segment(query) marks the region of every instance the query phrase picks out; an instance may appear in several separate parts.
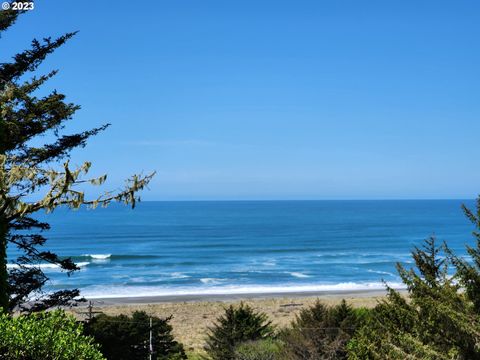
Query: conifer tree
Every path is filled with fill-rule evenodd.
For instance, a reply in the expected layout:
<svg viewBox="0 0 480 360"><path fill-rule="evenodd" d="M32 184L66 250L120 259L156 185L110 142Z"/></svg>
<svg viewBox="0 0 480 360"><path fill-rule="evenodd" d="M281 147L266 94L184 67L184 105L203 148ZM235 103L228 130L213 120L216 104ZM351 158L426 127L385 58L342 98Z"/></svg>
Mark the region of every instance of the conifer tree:
<svg viewBox="0 0 480 360"><path fill-rule="evenodd" d="M37 310L68 303L80 293L76 290L66 290L44 295L41 290L48 279L37 263L44 262L55 264L68 273L79 269L72 260L43 249L46 239L41 233L49 229L49 224L35 219L35 213L43 210L49 212L60 206L72 208L106 206L113 201L125 202L133 207L138 199L137 193L147 185L153 175L141 176L135 175L126 182L125 188L116 192L108 192L97 198L88 199L83 190L87 185L102 185L107 177L89 178L88 174L91 164L87 162L78 167L72 167L67 159L73 149L85 146L88 139L107 128L108 124L86 131L67 135L62 130L78 109L78 105L67 102L64 94L54 91L44 96L38 97L39 88L57 74L56 70L37 76L32 75L45 58L73 37L76 33L68 33L55 39L33 40L30 48L15 55L11 61L0 64L0 308L11 310L24 304L35 295L37 300L28 309ZM13 25L21 13L16 11L6 10L0 12L0 41L6 30ZM17 259L13 259L18 267L8 272L6 246L16 246L23 254Z"/></svg>
<svg viewBox="0 0 480 360"><path fill-rule="evenodd" d="M205 350L212 360L234 360L235 356L235 347L244 342L266 339L273 335L273 328L266 314L256 312L249 306L242 303L237 308L232 305L225 309L225 314L217 319L217 323L209 329L208 337L206 343Z"/></svg>
<svg viewBox="0 0 480 360"><path fill-rule="evenodd" d="M480 316L480 195L476 202L476 209L473 211L462 204L462 208L467 218L471 221L475 228L472 233L476 241L476 247L466 246L467 252L472 257L472 263L467 262L464 258L454 255L452 251L448 250L451 259L456 268L456 273L455 275L464 289L467 297L473 304L476 313Z"/></svg>
<svg viewBox="0 0 480 360"><path fill-rule="evenodd" d="M346 359L347 354L346 345L352 336L356 328L362 323L363 317L361 311L356 311L343 300L340 304L335 306L329 307L318 301L312 306L302 310L295 318L290 327L283 330L280 336L284 344L284 358L295 360Z"/></svg>
<svg viewBox="0 0 480 360"><path fill-rule="evenodd" d="M85 324L85 334L92 336L99 345L102 353L108 360L140 360L147 359L152 350L153 359L162 360L178 360L187 359L184 349L182 344L176 341L172 333L173 328L170 324L171 317L163 318L153 317L142 311L135 311L130 317L125 315L111 316L103 314L98 315L89 322ZM152 347L150 350L149 337L150 330L152 331ZM150 319L153 325L150 327Z"/></svg>
<svg viewBox="0 0 480 360"><path fill-rule="evenodd" d="M375 308L367 324L359 330L349 344L349 359L471 359L480 359L480 320L470 304L459 290L459 286L448 274L449 259L443 256L444 245L437 246L433 237L425 241L424 248L415 248L412 255L416 269L405 269L401 264L397 265L399 274L407 288L409 302L398 292L388 287L388 297Z"/></svg>

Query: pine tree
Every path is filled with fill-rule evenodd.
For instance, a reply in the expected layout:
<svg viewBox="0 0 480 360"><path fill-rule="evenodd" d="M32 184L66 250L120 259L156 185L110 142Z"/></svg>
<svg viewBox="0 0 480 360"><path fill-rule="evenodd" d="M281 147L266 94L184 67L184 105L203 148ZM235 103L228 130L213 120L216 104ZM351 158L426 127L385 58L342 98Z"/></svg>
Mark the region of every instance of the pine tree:
<svg viewBox="0 0 480 360"><path fill-rule="evenodd" d="M354 359L457 359L480 359L480 320L470 304L459 290L459 286L448 274L449 259L443 256L444 245L437 246L433 237L426 240L423 248L415 248L412 254L416 268L407 270L401 264L397 265L399 274L407 288L409 302L396 290L388 288L388 297L375 308L367 324L358 331L349 345L349 358Z"/></svg>
<svg viewBox="0 0 480 360"><path fill-rule="evenodd" d="M225 309L225 314L217 319L217 323L209 329L209 333L206 343L205 350L212 360L233 360L235 357L235 347L244 342L266 339L273 335L273 328L266 314L256 312L249 306L242 303L237 308L232 305Z"/></svg>
<svg viewBox="0 0 480 360"><path fill-rule="evenodd" d="M172 333L173 328L169 323L172 317L163 318L153 317L142 311L136 311L130 316L123 315L115 316L100 314L85 325L85 334L92 336L99 345L102 353L107 359L118 360L140 360L147 359L150 353L149 341L150 325L150 318L152 321L152 341L153 359L162 360L176 360L187 359L184 349L182 344L176 341Z"/></svg>
<svg viewBox="0 0 480 360"><path fill-rule="evenodd" d="M37 97L38 90L58 72L54 71L25 80L42 62L49 55L73 37L76 33L68 33L55 39L33 40L30 48L14 56L11 62L0 64L0 308L11 310L22 305L34 295L38 299L28 310L37 310L68 303L79 294L78 290L65 290L50 294L42 294L42 288L48 278L36 264L42 262L56 264L68 273L79 269L72 260L42 249L46 239L41 233L49 229L49 224L35 219L34 214L42 210L49 212L60 206L72 208L106 206L113 201L125 202L133 207L138 199L136 194L146 186L153 175L141 176L136 175L128 180L124 189L114 193L108 192L98 198L88 199L79 188L88 185L102 185L107 177L90 178L87 174L91 166L88 162L74 169L69 165L68 156L73 149L85 146L88 139L107 128L108 124L81 133L63 134L63 128L80 106L66 102L65 95L54 91L45 96ZM7 10L0 12L0 37L17 19L20 12ZM17 247L23 253L16 261L18 268L8 272L6 249L8 245ZM45 134L52 141L38 145Z"/></svg>
<svg viewBox="0 0 480 360"><path fill-rule="evenodd" d="M301 311L296 317L291 326L283 331L280 336L284 344L284 358L295 360L346 359L347 354L346 345L352 336L355 330L363 321L363 317L343 300L338 306L329 307L319 301L312 306Z"/></svg>
<svg viewBox="0 0 480 360"><path fill-rule="evenodd" d="M471 210L464 205L461 206L467 218L471 221L475 228L475 229L472 233L476 241L476 247L466 246L467 251L472 259L472 265L464 259L453 254L453 252L449 250L449 254L452 261L456 268L456 278L464 288L467 298L473 303L476 313L480 316L480 195L476 202L476 210L475 212Z"/></svg>

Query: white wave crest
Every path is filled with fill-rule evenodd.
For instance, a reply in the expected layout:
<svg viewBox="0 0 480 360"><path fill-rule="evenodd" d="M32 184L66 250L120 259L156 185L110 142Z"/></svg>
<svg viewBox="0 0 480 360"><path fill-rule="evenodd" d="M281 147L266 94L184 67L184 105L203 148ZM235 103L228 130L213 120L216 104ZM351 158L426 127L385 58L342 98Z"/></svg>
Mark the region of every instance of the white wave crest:
<svg viewBox="0 0 480 360"><path fill-rule="evenodd" d="M220 283L222 279L214 278L201 278L200 281L204 284L218 284Z"/></svg>
<svg viewBox="0 0 480 360"><path fill-rule="evenodd" d="M272 261L266 261L262 263L262 265L267 266L276 266L277 264L275 260L270 260Z"/></svg>
<svg viewBox="0 0 480 360"><path fill-rule="evenodd" d="M92 258L92 259L101 260L109 259L110 258L112 254L85 254L84 256Z"/></svg>
<svg viewBox="0 0 480 360"><path fill-rule="evenodd" d="M290 275L297 278L308 278L312 276L299 272L289 272Z"/></svg>
<svg viewBox="0 0 480 360"><path fill-rule="evenodd" d="M396 275L390 272L383 271L377 270L368 269L367 272L379 274L384 275L388 275L393 277L397 276Z"/></svg>
<svg viewBox="0 0 480 360"><path fill-rule="evenodd" d="M175 279L189 278L191 276L182 273L180 272L174 272L170 274L171 277Z"/></svg>

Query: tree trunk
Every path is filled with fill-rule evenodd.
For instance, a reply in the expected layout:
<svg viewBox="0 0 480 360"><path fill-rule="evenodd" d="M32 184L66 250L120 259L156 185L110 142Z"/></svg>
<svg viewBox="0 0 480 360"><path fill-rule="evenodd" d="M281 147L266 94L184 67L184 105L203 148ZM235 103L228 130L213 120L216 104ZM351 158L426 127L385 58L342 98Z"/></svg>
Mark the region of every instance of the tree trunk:
<svg viewBox="0 0 480 360"><path fill-rule="evenodd" d="M4 312L8 311L9 298L8 291L8 282L7 259L7 244L8 224L5 218L0 214L0 307Z"/></svg>

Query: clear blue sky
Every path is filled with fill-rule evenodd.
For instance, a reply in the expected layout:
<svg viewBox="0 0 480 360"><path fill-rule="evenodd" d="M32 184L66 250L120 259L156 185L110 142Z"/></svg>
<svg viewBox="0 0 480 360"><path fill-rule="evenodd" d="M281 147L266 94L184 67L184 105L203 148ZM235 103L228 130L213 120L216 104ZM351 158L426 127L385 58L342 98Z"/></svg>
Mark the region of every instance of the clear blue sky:
<svg viewBox="0 0 480 360"><path fill-rule="evenodd" d="M24 16L0 41L1 60L26 47L32 37L56 36L68 31L80 30L78 36L54 54L40 68L44 72L56 67L62 71L48 86L68 94L68 99L83 105L68 129L80 130L111 121L112 127L74 155L74 161L93 160L95 173L110 173L109 189L117 186L133 172L157 170L158 174L144 200L188 199L365 199L406 198L471 198L480 193L479 147L480 123L480 1L293 1L160 0L146 2L128 1L38 0L34 11Z"/></svg>

